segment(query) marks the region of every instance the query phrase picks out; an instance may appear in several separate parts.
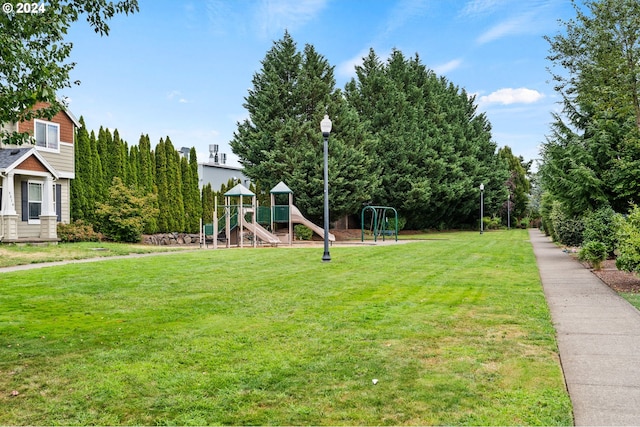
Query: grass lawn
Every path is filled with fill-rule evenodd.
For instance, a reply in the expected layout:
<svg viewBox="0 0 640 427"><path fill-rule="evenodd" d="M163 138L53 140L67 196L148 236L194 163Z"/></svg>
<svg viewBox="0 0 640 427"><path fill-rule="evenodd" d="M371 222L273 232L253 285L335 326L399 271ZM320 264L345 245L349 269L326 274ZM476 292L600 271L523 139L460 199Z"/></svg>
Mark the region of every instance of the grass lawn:
<svg viewBox="0 0 640 427"><path fill-rule="evenodd" d="M635 307L639 310L640 310L640 294L636 293L620 293L620 295L628 301Z"/></svg>
<svg viewBox="0 0 640 427"><path fill-rule="evenodd" d="M572 425L571 407L557 356L556 340L526 230L503 232L447 234L447 239L383 246L333 247L331 263L321 263L322 248L275 248L186 252L163 256L70 265L0 274L0 425L202 425L206 424L263 425Z"/></svg>
<svg viewBox="0 0 640 427"><path fill-rule="evenodd" d="M92 258L99 257L106 257L157 252L177 251L186 249L186 247L155 246L134 244L120 244L105 242L84 242L82 243L63 243L56 245L30 245L32 244L20 245L10 244L0 245L0 268L27 264ZM194 249L193 246L187 249Z"/></svg>

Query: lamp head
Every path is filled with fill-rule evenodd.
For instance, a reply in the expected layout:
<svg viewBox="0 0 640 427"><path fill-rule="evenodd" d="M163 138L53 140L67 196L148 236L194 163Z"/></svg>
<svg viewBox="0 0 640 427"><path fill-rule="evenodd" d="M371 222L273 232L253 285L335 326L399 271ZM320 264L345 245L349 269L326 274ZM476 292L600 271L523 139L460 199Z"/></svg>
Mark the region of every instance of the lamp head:
<svg viewBox="0 0 640 427"><path fill-rule="evenodd" d="M322 133L324 137L328 137L331 131L332 127L332 123L328 115L325 115L323 120L321 121L320 126Z"/></svg>
<svg viewBox="0 0 640 427"><path fill-rule="evenodd" d="M480 190L483 191L484 191L484 185L482 182L480 185Z"/></svg>

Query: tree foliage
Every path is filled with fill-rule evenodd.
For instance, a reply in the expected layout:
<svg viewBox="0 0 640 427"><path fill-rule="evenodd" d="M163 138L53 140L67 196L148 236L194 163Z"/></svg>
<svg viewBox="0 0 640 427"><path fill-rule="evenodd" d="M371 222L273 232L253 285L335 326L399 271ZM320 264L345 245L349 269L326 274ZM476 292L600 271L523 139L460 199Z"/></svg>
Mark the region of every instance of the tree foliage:
<svg viewBox="0 0 640 427"><path fill-rule="evenodd" d="M156 196L152 194L148 195L143 195L131 188L125 185L121 178L115 176L109 190L109 196L106 202L98 204L97 215L101 218L102 230L106 237L117 242L140 242L146 221L157 214L150 199Z"/></svg>
<svg viewBox="0 0 640 427"><path fill-rule="evenodd" d="M93 131L89 136L87 129L83 127L77 130L76 141L76 178L71 181L72 207L71 216L73 220L81 220L94 225L100 231L105 233L113 225L104 223L108 216L96 215L97 205L110 203L111 192L116 178L126 187L137 194L144 195L153 215L146 217L143 225L145 233L170 232L198 232L202 209L197 171L197 161L195 147L190 150L189 159L181 158L168 137L161 140L153 151L148 135L141 135L137 145L128 146L127 142L121 139L117 130L111 131L101 127L96 138Z"/></svg>
<svg viewBox="0 0 640 427"><path fill-rule="evenodd" d="M374 193L373 203L396 207L402 216L406 217L410 228L442 228L477 223L480 196L479 185L485 184L485 207L488 214L496 214L507 194L504 184L508 176L506 165L496 155L496 144L491 140L490 125L484 114L477 114L475 100L464 91L425 67L418 56L408 59L399 51L394 51L386 63L382 62L372 48L361 66L356 67L357 76L346 87L347 99L357 112L375 141L373 157L379 169L382 181Z"/></svg>
<svg viewBox="0 0 640 427"><path fill-rule="evenodd" d="M332 118L333 126L329 141L329 164L330 208L332 217L355 212L363 201L370 199L372 189L376 187L377 178L371 166L371 161L367 153L371 142L355 111L347 104L340 90L336 89L333 68L311 45L306 45L303 52L298 51L295 43L289 34L285 33L283 39L276 41L262 62L262 69L252 77L253 87L244 101L250 117L239 124L230 145L245 168L245 174L265 188L271 188L282 180L294 191L297 206L312 219L322 218L323 179L323 142L319 124L326 113Z"/></svg>
<svg viewBox="0 0 640 427"><path fill-rule="evenodd" d="M549 60L554 64L550 70L556 84L555 89L562 97L563 114L555 114L551 132L542 150L543 163L540 170L543 187L562 203L569 215L576 215L608 205L618 212L627 211L630 202L637 202L640 197L640 19L640 3L636 0L589 0L584 2L584 8L573 2L576 18L563 23L565 32L546 39L550 44Z"/></svg>
<svg viewBox="0 0 640 427"><path fill-rule="evenodd" d="M506 202L502 205L504 210L510 209L512 218L519 221L528 214L531 189L531 183L529 177L532 161L526 161L520 156L515 156L510 147L506 146L498 150L498 156L507 163L509 172L509 177L506 183L509 193L508 199L509 203Z"/></svg>
<svg viewBox="0 0 640 427"><path fill-rule="evenodd" d="M15 13L17 1L11 0L7 3L13 6L14 12L0 14L0 82L0 123L15 123L30 120L34 118L52 118L64 106L57 96L58 91L71 85L69 74L76 64L69 61L73 43L65 41L65 35L72 24L83 15L94 30L101 35L109 35L108 21L116 14L121 13L129 14L138 11L138 0L124 0L116 2L104 0L50 0L36 13ZM0 129L0 138L9 143L23 143L30 135ZM39 101L46 103L47 107L33 109Z"/></svg>

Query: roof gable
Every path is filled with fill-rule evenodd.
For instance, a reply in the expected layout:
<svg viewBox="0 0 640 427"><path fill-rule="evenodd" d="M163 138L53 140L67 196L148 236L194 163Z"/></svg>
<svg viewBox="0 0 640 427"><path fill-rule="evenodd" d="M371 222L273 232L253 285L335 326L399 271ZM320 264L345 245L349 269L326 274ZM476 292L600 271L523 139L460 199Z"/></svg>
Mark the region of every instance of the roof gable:
<svg viewBox="0 0 640 427"><path fill-rule="evenodd" d="M19 166L26 166L26 170L43 171L50 172L57 180L59 176L58 172L54 169L34 147L25 148L16 148L0 149L0 172L7 173L15 169L25 169Z"/></svg>

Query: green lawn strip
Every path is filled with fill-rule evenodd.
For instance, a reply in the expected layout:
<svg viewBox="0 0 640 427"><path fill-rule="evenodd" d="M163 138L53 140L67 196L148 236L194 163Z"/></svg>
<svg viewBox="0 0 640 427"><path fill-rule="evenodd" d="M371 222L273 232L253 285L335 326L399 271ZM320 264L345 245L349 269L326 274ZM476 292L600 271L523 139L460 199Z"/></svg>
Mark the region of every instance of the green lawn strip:
<svg viewBox="0 0 640 427"><path fill-rule="evenodd" d="M28 244L22 245L8 244L0 245L0 268L28 264L94 258L159 252L178 251L188 249L195 249L195 247L165 246L155 246L136 244L122 244L106 242L83 242L81 243L62 243L55 245L34 245Z"/></svg>
<svg viewBox="0 0 640 427"><path fill-rule="evenodd" d="M640 294L636 293L619 293L619 294L639 310L640 310Z"/></svg>
<svg viewBox="0 0 640 427"><path fill-rule="evenodd" d="M201 251L157 257L108 261L2 274L0 281L0 424L140 424L389 425L410 424L571 425L570 401L564 387L553 330L525 231L486 233L453 233L449 239L380 247L333 247L331 263L322 263L318 248Z"/></svg>

